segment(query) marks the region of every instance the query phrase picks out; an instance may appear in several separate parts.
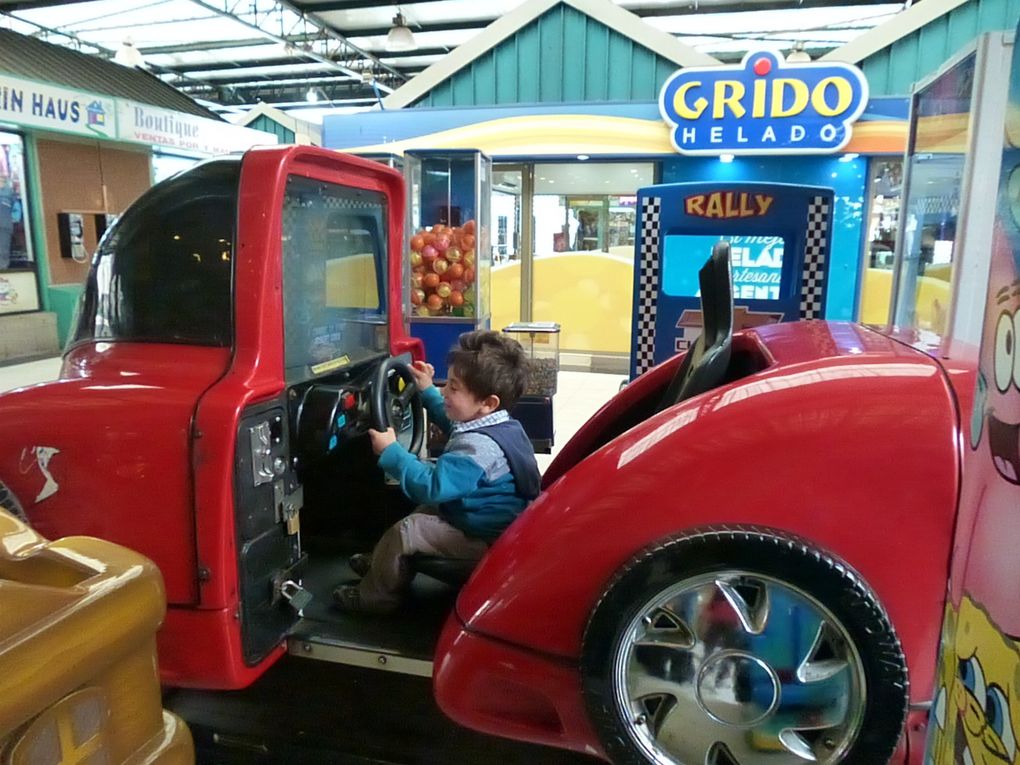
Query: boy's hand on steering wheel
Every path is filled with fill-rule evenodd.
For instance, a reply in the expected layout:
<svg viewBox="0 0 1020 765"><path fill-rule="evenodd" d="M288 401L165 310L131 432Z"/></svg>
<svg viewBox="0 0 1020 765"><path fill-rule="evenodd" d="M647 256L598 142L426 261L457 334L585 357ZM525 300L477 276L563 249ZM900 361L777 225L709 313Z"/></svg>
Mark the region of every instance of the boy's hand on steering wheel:
<svg viewBox="0 0 1020 765"><path fill-rule="evenodd" d="M370 428L368 432L370 439L373 452L378 455L391 444L396 442L395 430L391 427L384 431L380 431Z"/></svg>
<svg viewBox="0 0 1020 765"><path fill-rule="evenodd" d="M433 385L433 380L435 373L433 365L423 361L415 361L410 369L415 382L419 390L423 391Z"/></svg>

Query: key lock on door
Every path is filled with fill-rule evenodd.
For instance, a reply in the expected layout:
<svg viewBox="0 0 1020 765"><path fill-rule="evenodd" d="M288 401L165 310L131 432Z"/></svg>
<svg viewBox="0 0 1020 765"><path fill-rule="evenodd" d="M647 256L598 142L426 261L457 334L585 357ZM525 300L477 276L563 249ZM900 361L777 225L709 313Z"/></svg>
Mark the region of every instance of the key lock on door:
<svg viewBox="0 0 1020 765"><path fill-rule="evenodd" d="M249 427L252 472L251 477L256 491L264 491L271 483L273 508L272 513L274 526L282 527L294 550L293 563L275 572L271 579L272 592L271 603L278 606L284 600L300 617L302 610L312 601L312 594L301 586L300 571L306 559L300 548L300 514L303 503L303 489L297 482L286 455L283 415L273 412L268 419L262 419Z"/></svg>

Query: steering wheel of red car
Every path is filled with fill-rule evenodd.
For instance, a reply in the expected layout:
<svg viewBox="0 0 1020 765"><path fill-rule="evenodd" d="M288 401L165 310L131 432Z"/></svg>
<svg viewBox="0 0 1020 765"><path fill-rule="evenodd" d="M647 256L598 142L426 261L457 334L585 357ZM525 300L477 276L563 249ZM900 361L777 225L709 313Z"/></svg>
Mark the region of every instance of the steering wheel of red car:
<svg viewBox="0 0 1020 765"><path fill-rule="evenodd" d="M396 357L391 357L381 364L377 370L370 397L372 426L376 430L384 431L391 426L395 429L399 443L413 453L417 453L423 444L425 427L423 402L421 394L417 386L409 364ZM409 416L411 421L410 436L408 436L406 424ZM402 388L398 388L397 381L405 383ZM391 381L391 373L398 379Z"/></svg>

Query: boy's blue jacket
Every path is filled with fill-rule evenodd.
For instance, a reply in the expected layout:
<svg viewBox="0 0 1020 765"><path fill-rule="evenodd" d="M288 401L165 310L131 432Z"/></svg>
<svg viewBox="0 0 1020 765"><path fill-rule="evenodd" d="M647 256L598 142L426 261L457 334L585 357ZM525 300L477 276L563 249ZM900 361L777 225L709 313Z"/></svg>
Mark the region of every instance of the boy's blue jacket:
<svg viewBox="0 0 1020 765"><path fill-rule="evenodd" d="M398 480L407 497L420 504L437 505L441 518L471 537L493 542L539 492L540 475L530 442L519 423L502 410L467 423L451 423L444 410L442 395L434 386L422 391L423 401L431 420L451 436L446 447L435 463L423 462L398 443L391 444L380 454L379 465L389 475Z"/></svg>

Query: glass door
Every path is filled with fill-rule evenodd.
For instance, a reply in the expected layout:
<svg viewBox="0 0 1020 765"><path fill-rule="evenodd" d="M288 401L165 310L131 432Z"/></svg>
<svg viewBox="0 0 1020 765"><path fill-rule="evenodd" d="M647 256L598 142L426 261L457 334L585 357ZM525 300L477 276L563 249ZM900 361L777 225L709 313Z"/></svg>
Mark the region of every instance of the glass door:
<svg viewBox="0 0 1020 765"><path fill-rule="evenodd" d="M561 324L560 350L596 356L623 356L629 354L637 189L654 183L654 164L648 163L575 162L534 165L534 273L531 321L553 321Z"/></svg>
<svg viewBox="0 0 1020 765"><path fill-rule="evenodd" d="M530 292L528 288L530 281L530 192L524 188L530 181L529 169L522 165L497 165L493 167L491 220L492 232L491 240L492 258L491 285L491 328L498 330L517 321L528 320Z"/></svg>

